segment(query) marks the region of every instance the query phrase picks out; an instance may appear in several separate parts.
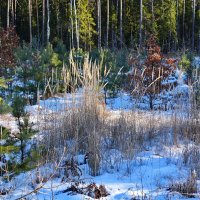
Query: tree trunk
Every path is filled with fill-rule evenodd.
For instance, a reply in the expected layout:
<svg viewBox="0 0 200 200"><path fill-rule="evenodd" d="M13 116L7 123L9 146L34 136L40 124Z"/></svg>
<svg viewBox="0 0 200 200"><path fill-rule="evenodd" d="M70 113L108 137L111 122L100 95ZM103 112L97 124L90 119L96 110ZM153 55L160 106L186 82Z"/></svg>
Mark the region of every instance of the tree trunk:
<svg viewBox="0 0 200 200"><path fill-rule="evenodd" d="M76 4L75 0L74 1L74 8L75 20L76 34L77 48L78 50L79 48L79 33L78 24L78 20L77 13Z"/></svg>
<svg viewBox="0 0 200 200"><path fill-rule="evenodd" d="M72 1L74 0L70 0L70 5L71 19L71 35L70 42L71 40L70 45L71 43L70 48L73 49L74 47L74 34L73 19L73 2Z"/></svg>
<svg viewBox="0 0 200 200"><path fill-rule="evenodd" d="M15 4L14 7L15 5L14 10L14 21L16 25L16 16L17 4L17 0L15 0Z"/></svg>
<svg viewBox="0 0 200 200"><path fill-rule="evenodd" d="M151 0L151 5L152 19L152 29L154 34L155 34L154 23L155 19L154 12L154 0Z"/></svg>
<svg viewBox="0 0 200 200"><path fill-rule="evenodd" d="M192 50L194 51L195 36L195 12L196 4L196 0L193 0L193 11L192 24Z"/></svg>
<svg viewBox="0 0 200 200"><path fill-rule="evenodd" d="M56 25L57 35L59 38L60 32L59 33L60 30L60 18L59 14L60 16L59 12L60 14L59 5L58 3L54 3L57 5L55 5L56 7Z"/></svg>
<svg viewBox="0 0 200 200"><path fill-rule="evenodd" d="M114 48L114 23L112 19L111 20L112 23L111 28L111 34L112 44L112 48ZM113 2L113 0L112 1L112 6L110 7L114 7ZM111 11L112 11L112 10L111 9Z"/></svg>
<svg viewBox="0 0 200 200"><path fill-rule="evenodd" d="M110 8L109 4L109 0L107 0L107 28L106 41L106 47L108 48L109 32L109 8L110 10L109 6Z"/></svg>
<svg viewBox="0 0 200 200"><path fill-rule="evenodd" d="M139 39L139 50L141 53L142 43L142 32L143 18L143 10L142 6L143 8L143 4L142 0L140 0L140 24Z"/></svg>
<svg viewBox="0 0 200 200"><path fill-rule="evenodd" d="M131 48L135 47L134 46L133 41L133 29L131 24L131 32L130 39L131 37L130 41L131 39Z"/></svg>
<svg viewBox="0 0 200 200"><path fill-rule="evenodd" d="M176 0L176 35L177 33L176 44L175 42L176 46L175 49L176 51L179 45L179 19L178 21L179 13L179 0Z"/></svg>
<svg viewBox="0 0 200 200"><path fill-rule="evenodd" d="M100 50L101 46L101 0L97 0L97 5L98 9L97 7L98 12L98 16L97 14L98 20L98 47Z"/></svg>
<svg viewBox="0 0 200 200"><path fill-rule="evenodd" d="M89 38L91 38L91 34L90 25L89 23L89 31L88 32ZM89 44L89 51L91 52L92 47L90 42Z"/></svg>
<svg viewBox="0 0 200 200"><path fill-rule="evenodd" d="M149 105L151 110L153 110L153 96L151 95L149 95Z"/></svg>
<svg viewBox="0 0 200 200"><path fill-rule="evenodd" d="M12 26L14 26L14 0L11 0L11 8L12 22Z"/></svg>
<svg viewBox="0 0 200 200"><path fill-rule="evenodd" d="M10 0L8 0L7 7L7 28L11 27L10 26Z"/></svg>
<svg viewBox="0 0 200 200"><path fill-rule="evenodd" d="M185 0L183 0L183 28L182 33L183 31L182 35L183 33L182 37L182 41L183 45L182 43L184 53L185 51Z"/></svg>
<svg viewBox="0 0 200 200"><path fill-rule="evenodd" d="M122 49L123 44L123 40L122 29L122 8L123 10L122 6L123 8L122 4L122 0L120 0L120 48Z"/></svg>
<svg viewBox="0 0 200 200"><path fill-rule="evenodd" d="M199 40L198 49L199 55L200 53L200 30L198 34Z"/></svg>
<svg viewBox="0 0 200 200"><path fill-rule="evenodd" d="M171 50L171 39L172 41L171 37L172 39L172 34L170 30L169 34L168 47L168 52L172 51Z"/></svg>
<svg viewBox="0 0 200 200"><path fill-rule="evenodd" d="M39 48L39 43L40 39L38 38L40 38L39 33L39 19L38 6L38 0L35 1L36 5L36 11L37 25L37 36L38 46Z"/></svg>
<svg viewBox="0 0 200 200"><path fill-rule="evenodd" d="M30 42L30 46L32 46L32 0L29 0L29 30Z"/></svg>
<svg viewBox="0 0 200 200"><path fill-rule="evenodd" d="M47 45L49 43L50 33L50 24L49 26L50 20L50 13L49 4L49 0L47 0Z"/></svg>
<svg viewBox="0 0 200 200"><path fill-rule="evenodd" d="M200 30L199 28L198 35L198 51L200 55ZM200 3L198 6L198 12L200 12Z"/></svg>
<svg viewBox="0 0 200 200"><path fill-rule="evenodd" d="M46 7L45 0L43 0L43 10L42 17L43 15L42 22L42 44L44 45L45 31L45 11Z"/></svg>
<svg viewBox="0 0 200 200"><path fill-rule="evenodd" d="M22 140L19 142L22 144L20 144L21 158L21 165L23 162L25 157L24 152L24 145Z"/></svg>

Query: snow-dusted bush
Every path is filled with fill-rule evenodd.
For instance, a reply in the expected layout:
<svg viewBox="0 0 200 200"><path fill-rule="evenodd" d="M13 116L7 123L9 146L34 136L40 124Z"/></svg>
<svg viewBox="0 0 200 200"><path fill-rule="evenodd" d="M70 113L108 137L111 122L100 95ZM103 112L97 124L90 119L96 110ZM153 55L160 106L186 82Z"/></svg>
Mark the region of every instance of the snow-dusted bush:
<svg viewBox="0 0 200 200"><path fill-rule="evenodd" d="M169 79L170 75L175 71L176 65L176 60L172 58L167 59L162 55L160 46L157 43L155 35L151 35L147 41L147 46L146 53L147 51L147 56L144 63L140 64L138 60L137 64L138 63L135 67L131 75L130 73L128 77L129 77L130 84L129 88L128 88L131 94L135 96L140 98L144 96L146 96L148 100L149 106L149 107L152 111L154 108L154 102L158 95L164 90L169 90L172 85L176 84L175 82L171 82Z"/></svg>
<svg viewBox="0 0 200 200"><path fill-rule="evenodd" d="M184 196L191 198L191 197L195 197L195 196L197 193L197 181L195 171L192 171L190 175L186 181L185 182L181 182L170 184L172 185L168 188L172 191L178 192Z"/></svg>
<svg viewBox="0 0 200 200"><path fill-rule="evenodd" d="M200 176L200 148L197 146L188 146L190 147L186 147L183 152L183 160L186 165L192 169L195 170L197 178L199 178Z"/></svg>

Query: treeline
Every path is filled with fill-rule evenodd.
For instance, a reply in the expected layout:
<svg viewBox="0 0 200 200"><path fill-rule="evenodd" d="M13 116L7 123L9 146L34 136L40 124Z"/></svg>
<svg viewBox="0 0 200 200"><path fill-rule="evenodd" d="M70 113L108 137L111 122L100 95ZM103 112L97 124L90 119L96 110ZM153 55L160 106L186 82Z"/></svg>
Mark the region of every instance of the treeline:
<svg viewBox="0 0 200 200"><path fill-rule="evenodd" d="M131 48L138 49L142 48L148 35L152 33L157 36L161 46L164 51L168 51L183 50L187 48L198 51L200 50L200 0L108 0L19 0L0 0L0 26L4 28L14 25L21 40L32 43L36 41L38 45L44 45L49 42L54 44L59 40L63 40L68 49L77 48L82 48L85 50L104 47L113 48Z"/></svg>

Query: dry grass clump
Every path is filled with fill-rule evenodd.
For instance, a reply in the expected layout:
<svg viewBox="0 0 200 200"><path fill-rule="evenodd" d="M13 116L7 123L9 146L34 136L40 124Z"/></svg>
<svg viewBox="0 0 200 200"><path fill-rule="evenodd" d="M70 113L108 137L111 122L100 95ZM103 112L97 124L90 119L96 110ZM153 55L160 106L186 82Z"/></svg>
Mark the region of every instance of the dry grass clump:
<svg viewBox="0 0 200 200"><path fill-rule="evenodd" d="M88 163L90 167L92 175L98 175L100 168L100 150L101 138L103 137L104 127L104 123L101 119L100 114L96 105L90 102L90 107L88 101L87 104L84 104L78 108L73 109L68 112L62 116L59 120L54 119L50 126L48 131L46 131L44 138L42 141L43 145L48 153L48 158L51 160L59 159L63 148L67 148L67 155L75 156L76 155L89 153Z"/></svg>
<svg viewBox="0 0 200 200"><path fill-rule="evenodd" d="M159 136L162 128L158 123L158 118L135 111L129 112L123 112L117 117L111 119L107 111L103 110L99 112L99 108L95 100L95 96L90 96L82 105L75 109L73 109L63 115L63 118L59 118L59 120L54 119L45 135L44 144L48 152L50 160L58 159L63 147L66 147L68 154L74 156L80 154L88 154L88 163L90 170L90 175L99 175L102 168L112 167L110 166L102 165L102 163L109 165L108 159L112 159L113 155L109 154L109 158L105 156L107 151L109 152L114 149L120 152L118 163L115 163L116 167L121 162L133 159L136 153L145 148L145 143L154 138Z"/></svg>
<svg viewBox="0 0 200 200"><path fill-rule="evenodd" d="M127 112L123 112L119 113L114 117L112 112L107 111L104 106L101 105L101 101L99 93L93 92L91 90L84 93L83 102L77 107L72 107L71 109L64 112L58 117L54 115L51 123L49 123L42 142L48 155L48 160L59 160L63 148L67 149L67 155L74 156L81 154L85 155L88 154L87 164L88 164L90 174L94 176L99 175L104 170L114 170L119 169L122 163L127 163L127 170L131 171L131 163L138 152L142 151L153 142L156 145L163 146L159 144L170 145L179 145L180 140L185 138L189 139L193 137L193 135L197 136L197 132L193 132L189 138L186 126L189 122L192 126L196 126L192 130L196 130L199 128L195 124L196 122L190 118L182 118L175 114L168 116L150 112L142 112L135 110ZM198 168L199 162L192 161L197 158L196 156L190 156L191 152L189 153L185 152L185 160L187 156L191 161L186 161L191 167L192 163L197 163L195 168L198 175L200 173ZM116 157L116 152L118 152Z"/></svg>
<svg viewBox="0 0 200 200"><path fill-rule="evenodd" d="M103 99L101 93L101 91L104 86L101 79L101 66L95 63L93 63L86 57L81 70L72 59L71 62L71 71L69 75L70 81L65 84L74 83L71 88L76 88L77 86L82 87L82 96L77 105L76 98L74 98L74 104L69 108L63 112L57 113L52 113L52 118L48 117L48 121L50 119L51 123L43 123L48 125L45 130L45 135L42 143L48 153L49 160L57 160L61 154L63 148L67 148L67 154L73 156L81 153L84 154L88 153L89 157L88 159L88 163L90 170L91 175L97 175L100 173L101 151L101 139L103 136L105 125L104 127L106 113ZM108 71L104 70L104 76L106 77L107 72Z"/></svg>
<svg viewBox="0 0 200 200"><path fill-rule="evenodd" d="M71 64L72 70L68 84L76 80L73 88L76 88L77 86L82 87L82 97L78 105L75 98L74 104L69 108L58 113L53 113L48 115L48 122L44 118L45 130L43 141L41 142L47 153L46 160L56 160L58 161L62 153L63 147L67 149L66 155L75 156L81 154L88 155L87 163L89 166L90 174L95 176L100 174L103 169L115 168L125 161L131 162L134 158L137 152L142 151L153 141L160 146L160 144L169 145L179 145L179 140L186 138L197 142L200 138L199 133L199 121L197 112L190 112L193 114L186 116L183 110L174 111L174 113L170 115L163 114L156 112L146 112L137 110L120 112L115 116L112 111L107 111L104 103L103 94L101 93L104 86L100 75L101 68L98 64L90 62L88 58L86 58L81 71L72 60ZM118 152L118 159L115 154L110 152ZM179 114L183 112L183 117ZM105 72L105 77L107 73Z"/></svg>

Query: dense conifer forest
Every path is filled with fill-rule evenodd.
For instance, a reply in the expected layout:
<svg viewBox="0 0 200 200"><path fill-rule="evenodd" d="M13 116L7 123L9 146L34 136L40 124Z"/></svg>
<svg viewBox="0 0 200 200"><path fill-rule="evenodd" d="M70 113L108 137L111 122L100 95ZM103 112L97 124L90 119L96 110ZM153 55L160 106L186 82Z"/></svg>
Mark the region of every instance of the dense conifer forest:
<svg viewBox="0 0 200 200"><path fill-rule="evenodd" d="M200 32L199 28L200 20L200 2L196 0L122 0L54 0L50 1L40 0L1 0L0 9L0 27L5 28L15 26L21 42L24 41L31 43L36 40L39 46L45 46L48 42L55 44L61 39L68 49L79 48L86 50L90 50L94 48L108 48L112 49L127 48L137 49L140 47L144 47L146 38L152 33L158 37L159 43L164 51L167 52L188 49L195 51L200 51Z"/></svg>

